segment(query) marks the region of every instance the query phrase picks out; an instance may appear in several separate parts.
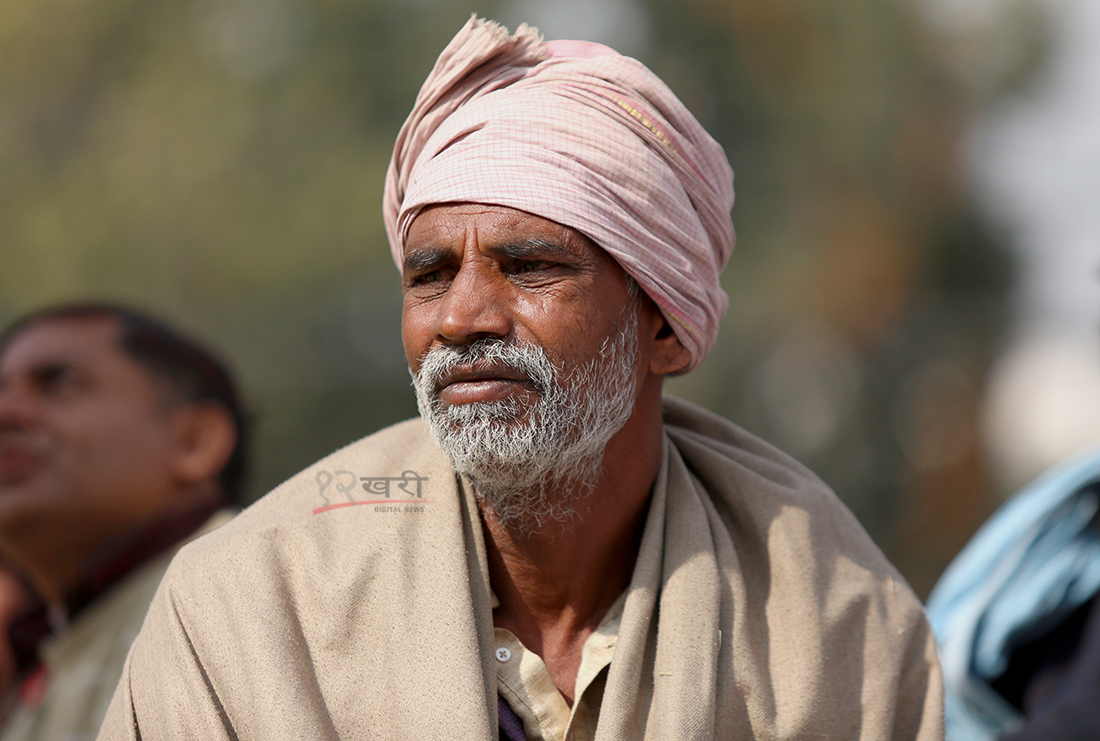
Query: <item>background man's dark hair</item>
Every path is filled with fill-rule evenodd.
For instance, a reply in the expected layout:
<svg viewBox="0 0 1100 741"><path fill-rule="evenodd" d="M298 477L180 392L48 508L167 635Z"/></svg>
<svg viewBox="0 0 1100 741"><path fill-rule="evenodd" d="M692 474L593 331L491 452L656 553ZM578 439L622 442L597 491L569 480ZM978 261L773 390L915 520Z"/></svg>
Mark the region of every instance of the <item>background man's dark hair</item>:
<svg viewBox="0 0 1100 741"><path fill-rule="evenodd" d="M113 319L119 327L119 342L121 349L189 403L215 402L223 406L229 414L236 428L236 444L225 466L219 474L219 482L224 496L232 502L242 504L242 490L247 468L250 420L237 391L232 377L225 365L208 350L155 318L126 306L104 302L82 302L50 306L22 316L0 332L0 355L14 337L35 324L62 319Z"/></svg>

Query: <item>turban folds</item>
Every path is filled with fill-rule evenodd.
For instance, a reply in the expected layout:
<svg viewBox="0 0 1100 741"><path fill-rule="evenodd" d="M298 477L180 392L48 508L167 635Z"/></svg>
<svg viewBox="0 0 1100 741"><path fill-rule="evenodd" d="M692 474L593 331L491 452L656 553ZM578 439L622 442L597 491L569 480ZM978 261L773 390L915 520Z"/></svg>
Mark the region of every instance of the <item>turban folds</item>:
<svg viewBox="0 0 1100 741"><path fill-rule="evenodd" d="M468 202L519 209L579 231L613 256L660 308L692 358L688 370L697 366L716 339L718 324L729 303L718 278L733 248L733 174L723 151L664 83L642 64L601 45L584 42L543 42L536 30L522 25L513 36L496 23L472 18L440 55L398 136L385 184L384 217L393 256L400 268L410 224L422 209L433 204Z"/></svg>

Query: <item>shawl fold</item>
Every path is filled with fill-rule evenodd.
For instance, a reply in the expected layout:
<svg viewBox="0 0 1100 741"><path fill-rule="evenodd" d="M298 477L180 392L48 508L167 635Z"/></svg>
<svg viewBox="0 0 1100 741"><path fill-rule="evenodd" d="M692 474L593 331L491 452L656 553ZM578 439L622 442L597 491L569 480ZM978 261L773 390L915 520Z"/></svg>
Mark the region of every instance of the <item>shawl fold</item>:
<svg viewBox="0 0 1100 741"><path fill-rule="evenodd" d="M173 563L130 655L100 739L296 739L419 738L496 739L497 718L492 615L482 529L473 496L457 477L418 419L387 429L338 451L286 482L221 529L185 548ZM934 643L919 602L835 496L799 464L719 417L666 397L664 460L654 490L601 707L596 739L617 739L942 739L942 696Z"/></svg>

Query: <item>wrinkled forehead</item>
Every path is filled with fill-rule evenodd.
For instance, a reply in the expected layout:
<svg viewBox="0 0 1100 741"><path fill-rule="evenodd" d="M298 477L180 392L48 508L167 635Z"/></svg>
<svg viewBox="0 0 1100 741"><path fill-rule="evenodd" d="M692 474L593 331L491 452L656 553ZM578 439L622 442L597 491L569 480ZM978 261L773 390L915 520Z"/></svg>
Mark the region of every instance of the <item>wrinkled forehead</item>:
<svg viewBox="0 0 1100 741"><path fill-rule="evenodd" d="M460 201L427 204L420 208L410 222L408 234L402 249L407 252L410 243L446 237L451 238L465 235L487 239L502 240L519 237L539 238L576 244L592 251L610 255L592 239L581 231L562 223L541 216L535 213L492 202Z"/></svg>

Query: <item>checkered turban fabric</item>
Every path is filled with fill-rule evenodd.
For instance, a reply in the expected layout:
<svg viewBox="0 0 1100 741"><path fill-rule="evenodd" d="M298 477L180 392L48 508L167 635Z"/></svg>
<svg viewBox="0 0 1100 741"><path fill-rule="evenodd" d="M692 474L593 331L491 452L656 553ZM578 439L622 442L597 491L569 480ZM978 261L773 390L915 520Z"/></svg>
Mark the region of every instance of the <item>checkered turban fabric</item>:
<svg viewBox="0 0 1100 741"><path fill-rule="evenodd" d="M718 280L736 241L730 214L733 203L733 172L723 151L666 85L641 63L596 43L565 41L543 42L536 30L522 25L514 35L495 23L472 17L440 55L398 136L385 185L384 216L391 249L400 269L407 231L420 210L433 204L467 202L516 208L582 232L614 257L661 309L692 359L687 371L697 366L714 342L729 301Z"/></svg>

